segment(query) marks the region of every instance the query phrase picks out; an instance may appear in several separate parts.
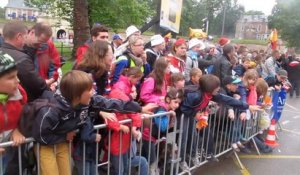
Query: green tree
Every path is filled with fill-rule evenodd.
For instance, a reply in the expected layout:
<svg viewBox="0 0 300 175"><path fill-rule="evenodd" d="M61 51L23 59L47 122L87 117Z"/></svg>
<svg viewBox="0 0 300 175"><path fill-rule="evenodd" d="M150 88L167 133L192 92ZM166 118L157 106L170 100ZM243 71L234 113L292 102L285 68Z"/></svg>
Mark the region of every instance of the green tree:
<svg viewBox="0 0 300 175"><path fill-rule="evenodd" d="M247 15L265 15L262 11L251 10L249 11L248 11L244 14Z"/></svg>
<svg viewBox="0 0 300 175"><path fill-rule="evenodd" d="M221 35L222 29L223 18L224 14L224 9L225 11L225 15L224 34L226 36L234 36L235 32L235 27L236 23L245 12L244 9L244 7L234 2L227 0L229 1L224 2L221 9L219 10L214 19L211 23L210 32L215 35Z"/></svg>
<svg viewBox="0 0 300 175"><path fill-rule="evenodd" d="M5 9L0 7L0 18L5 18Z"/></svg>
<svg viewBox="0 0 300 175"><path fill-rule="evenodd" d="M116 31L121 28L125 28L132 24L139 26L145 23L148 18L153 16L155 11L152 8L151 10L148 2L143 0L110 0L112 1L107 0L103 1L95 0L89 0L89 6L90 14L89 12L91 23L99 22L111 28Z"/></svg>
<svg viewBox="0 0 300 175"><path fill-rule="evenodd" d="M269 28L277 28L278 32L278 33L282 39L288 43L288 46L293 47L297 47L295 48L300 49L300 31L299 33L300 25L300 13L299 9L300 5L300 1L298 0L277 0L277 5L275 5L272 11L272 14L269 16L268 21Z"/></svg>
<svg viewBox="0 0 300 175"><path fill-rule="evenodd" d="M189 27L194 28L202 28L202 19L206 17L206 11L205 7L201 1L193 0L185 0L183 1L180 25L180 30L179 34L187 36L189 31Z"/></svg>

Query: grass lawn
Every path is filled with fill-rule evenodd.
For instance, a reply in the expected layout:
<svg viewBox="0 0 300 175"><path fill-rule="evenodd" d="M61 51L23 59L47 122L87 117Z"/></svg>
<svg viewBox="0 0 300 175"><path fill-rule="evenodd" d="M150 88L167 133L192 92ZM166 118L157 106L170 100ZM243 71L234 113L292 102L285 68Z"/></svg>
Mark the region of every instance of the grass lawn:
<svg viewBox="0 0 300 175"><path fill-rule="evenodd" d="M71 59L72 52L73 46L65 44L66 43L58 42L54 42L55 46L59 52L61 56L62 56L68 60L69 59Z"/></svg>
<svg viewBox="0 0 300 175"><path fill-rule="evenodd" d="M72 69L73 65L73 63L74 61L69 59L69 61L68 59L64 65L63 65L61 69L62 69L63 74L64 74Z"/></svg>
<svg viewBox="0 0 300 175"><path fill-rule="evenodd" d="M263 40L249 39L234 39L230 40L234 43L239 44L248 44L263 45L267 45L268 41L267 40Z"/></svg>

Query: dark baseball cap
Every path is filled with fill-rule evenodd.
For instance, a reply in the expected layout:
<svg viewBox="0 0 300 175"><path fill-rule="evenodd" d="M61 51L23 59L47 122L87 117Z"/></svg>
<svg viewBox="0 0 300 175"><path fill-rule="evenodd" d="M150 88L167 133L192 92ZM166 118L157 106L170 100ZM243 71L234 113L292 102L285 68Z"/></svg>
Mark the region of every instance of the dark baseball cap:
<svg viewBox="0 0 300 175"><path fill-rule="evenodd" d="M0 75L1 75L10 70L16 68L16 64L13 58L9 55L0 51Z"/></svg>
<svg viewBox="0 0 300 175"><path fill-rule="evenodd" d="M280 77L287 78L288 76L288 74L286 70L280 69L277 73Z"/></svg>
<svg viewBox="0 0 300 175"><path fill-rule="evenodd" d="M233 84L237 84L241 82L241 79L235 76L227 76L223 79L223 83L224 85Z"/></svg>

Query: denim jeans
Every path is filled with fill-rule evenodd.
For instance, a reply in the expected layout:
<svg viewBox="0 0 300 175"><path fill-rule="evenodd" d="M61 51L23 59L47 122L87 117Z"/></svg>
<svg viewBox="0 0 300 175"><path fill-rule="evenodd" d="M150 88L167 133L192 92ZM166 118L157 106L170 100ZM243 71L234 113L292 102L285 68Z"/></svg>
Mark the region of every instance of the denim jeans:
<svg viewBox="0 0 300 175"><path fill-rule="evenodd" d="M188 117L184 116L183 123L181 124L182 126L182 135L181 140L180 157L182 162L184 160L185 150L187 154L189 152L191 145L191 140L193 136L193 131L195 130L194 123L195 125L194 118L195 117ZM179 146L179 143L178 144Z"/></svg>
<svg viewBox="0 0 300 175"><path fill-rule="evenodd" d="M235 143L241 140L242 138L242 127L243 123L242 122L239 118L239 115L234 121L234 123L232 123L231 130L231 136L229 135L230 140L231 138L232 143ZM230 129L229 127L228 130Z"/></svg>
<svg viewBox="0 0 300 175"><path fill-rule="evenodd" d="M83 161L81 160L75 160L75 164L77 168L78 172L78 175L96 175L96 162L92 161L85 161L85 173L83 173Z"/></svg>
<svg viewBox="0 0 300 175"><path fill-rule="evenodd" d="M147 175L148 173L148 164L146 158L145 158L141 156L135 156L131 158L131 167L139 167L140 174L138 175Z"/></svg>
<svg viewBox="0 0 300 175"><path fill-rule="evenodd" d="M142 149L142 156L146 158L146 161L147 159L150 163L151 164L156 161L157 157L156 159L156 148L155 143L151 142L152 141L143 140ZM150 149L149 151L149 147L150 145Z"/></svg>
<svg viewBox="0 0 300 175"><path fill-rule="evenodd" d="M129 168L129 152L127 152L121 155L111 155L112 172L113 175L128 175L129 171L128 172Z"/></svg>

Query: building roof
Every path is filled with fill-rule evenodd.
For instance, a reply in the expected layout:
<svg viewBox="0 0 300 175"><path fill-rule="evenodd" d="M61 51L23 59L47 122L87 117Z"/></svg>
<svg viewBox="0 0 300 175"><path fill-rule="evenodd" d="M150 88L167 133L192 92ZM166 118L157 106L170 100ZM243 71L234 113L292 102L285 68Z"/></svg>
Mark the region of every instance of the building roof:
<svg viewBox="0 0 300 175"><path fill-rule="evenodd" d="M267 16L263 15L246 15L242 16L239 20L239 22L251 23L254 22L266 22L267 24L268 20Z"/></svg>
<svg viewBox="0 0 300 175"><path fill-rule="evenodd" d="M39 10L36 8L30 7L25 5L24 0L8 0L8 4L4 7L8 8L12 8L23 9L28 9Z"/></svg>

